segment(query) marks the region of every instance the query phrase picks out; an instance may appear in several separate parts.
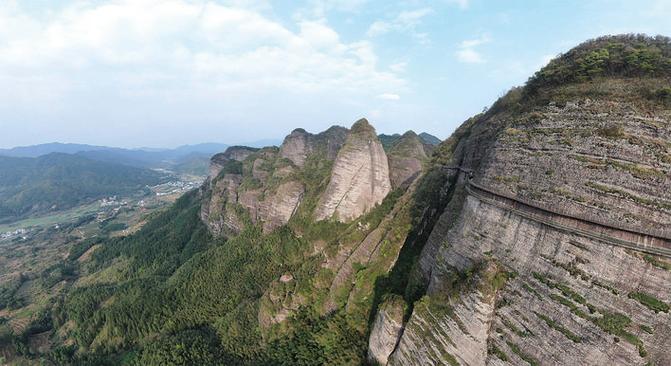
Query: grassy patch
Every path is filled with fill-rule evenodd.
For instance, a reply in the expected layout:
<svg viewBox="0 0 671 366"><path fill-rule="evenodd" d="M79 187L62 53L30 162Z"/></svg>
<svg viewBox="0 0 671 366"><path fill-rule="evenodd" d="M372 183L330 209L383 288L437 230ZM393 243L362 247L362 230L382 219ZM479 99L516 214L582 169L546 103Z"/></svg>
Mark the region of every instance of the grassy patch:
<svg viewBox="0 0 671 366"><path fill-rule="evenodd" d="M623 198L628 199L640 204L650 206L657 208L667 209L671 209L671 204L652 199L647 198L638 196L622 190L594 182L591 181L584 184L588 187L603 193L615 195Z"/></svg>
<svg viewBox="0 0 671 366"><path fill-rule="evenodd" d="M522 283L522 287L526 290L534 295L540 300L542 300L543 299L539 292L526 283Z"/></svg>
<svg viewBox="0 0 671 366"><path fill-rule="evenodd" d="M616 139L623 138L626 136L624 130L624 128L620 125L612 125L601 128L597 131L599 135L611 139Z"/></svg>
<svg viewBox="0 0 671 366"><path fill-rule="evenodd" d="M648 254L644 255L643 259L647 262L658 268L663 269L669 271L671 271L671 263L664 262L653 256Z"/></svg>
<svg viewBox="0 0 671 366"><path fill-rule="evenodd" d="M501 360L505 362L508 362L509 360L508 356L500 349L495 345L495 344L491 343L488 349L488 353L495 356Z"/></svg>
<svg viewBox="0 0 671 366"><path fill-rule="evenodd" d="M592 280L592 284L605 289L608 290L615 295L619 295L619 291L616 290L616 289L609 285L600 281L596 280Z"/></svg>
<svg viewBox="0 0 671 366"><path fill-rule="evenodd" d="M523 331L518 328L509 320L504 317L501 317L501 319L502 323L514 333L518 336L523 338L531 335L531 333L527 331Z"/></svg>
<svg viewBox="0 0 671 366"><path fill-rule="evenodd" d="M646 325L640 325L639 328L643 331L649 334L653 334L653 329L650 327Z"/></svg>
<svg viewBox="0 0 671 366"><path fill-rule="evenodd" d="M537 366L541 364L533 357L523 352L519 347L519 346L507 340L507 344L513 353L514 353L522 359L532 366Z"/></svg>
<svg viewBox="0 0 671 366"><path fill-rule="evenodd" d="M576 343L581 343L581 338L554 320L545 315L535 312L536 316L543 320L549 327L554 329L558 331L563 334L572 341Z"/></svg>
<svg viewBox="0 0 671 366"><path fill-rule="evenodd" d="M668 313L670 308L668 304L658 299L653 296L646 293L640 292L632 292L628 294L629 299L634 299L638 301L645 306L657 313L661 312Z"/></svg>

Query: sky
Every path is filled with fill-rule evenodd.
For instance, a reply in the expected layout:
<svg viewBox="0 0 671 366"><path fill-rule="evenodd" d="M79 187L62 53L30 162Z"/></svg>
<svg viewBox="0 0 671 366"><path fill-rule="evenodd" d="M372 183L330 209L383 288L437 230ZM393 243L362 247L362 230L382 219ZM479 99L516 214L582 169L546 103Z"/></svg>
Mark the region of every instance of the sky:
<svg viewBox="0 0 671 366"><path fill-rule="evenodd" d="M236 143L266 139L280 139L298 126L315 133L335 124L346 126L365 116L380 133L428 132L445 139L467 118L483 110L512 87L521 85L550 59L585 40L602 35L624 33L671 34L671 0L608 1L604 0L442 0L430 1L316 0L288 1L238 0L116 0L112 1L74 0L0 0L0 148L57 141L126 147L167 147L204 142Z"/></svg>

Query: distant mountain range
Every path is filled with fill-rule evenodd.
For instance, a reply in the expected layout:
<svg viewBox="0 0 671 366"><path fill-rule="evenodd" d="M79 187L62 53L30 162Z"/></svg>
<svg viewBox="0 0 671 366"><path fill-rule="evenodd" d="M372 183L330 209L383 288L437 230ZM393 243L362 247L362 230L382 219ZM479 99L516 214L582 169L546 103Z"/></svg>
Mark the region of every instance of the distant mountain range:
<svg viewBox="0 0 671 366"><path fill-rule="evenodd" d="M38 145L19 147L8 149L0 149L0 156L33 158L55 153L71 154L99 161L143 168L159 168L173 170L182 173L201 175L206 173L209 159L212 155L225 150L229 145L218 143L205 143L193 145L186 145L171 149L152 149L148 148L130 149L82 144L58 143L47 143Z"/></svg>
<svg viewBox="0 0 671 366"><path fill-rule="evenodd" d="M33 214L37 214L66 209L107 196L139 193L148 185L156 185L165 180L164 174L148 169L92 160L76 154L52 153L33 158L29 157L14 157L0 156L0 223L12 221Z"/></svg>
<svg viewBox="0 0 671 366"><path fill-rule="evenodd" d="M204 143L192 145L184 145L173 149L149 148L127 149L114 147L69 143L61 143L55 142L36 145L16 147L9 149L0 149L0 155L4 156L19 157L36 157L52 153L78 154L103 151L110 152L117 152L132 155L134 154L140 158L137 160L149 160L172 159L194 153L203 153L214 154L222 151L226 149L229 145L218 143Z"/></svg>
<svg viewBox="0 0 671 366"><path fill-rule="evenodd" d="M71 154L98 161L123 165L140 168L163 169L181 173L197 175L206 175L210 159L213 155L225 151L229 145L220 143L204 143L180 146L172 149L150 148L141 148L133 149L83 144L54 142L36 145L16 147L9 149L0 149L0 156L28 158L34 158L54 153ZM246 143L241 145L252 147L279 146L282 141L277 139L267 139ZM385 148L389 147L400 138L401 134L385 135L378 135ZM430 145L437 145L441 140L425 132L418 135L423 142Z"/></svg>

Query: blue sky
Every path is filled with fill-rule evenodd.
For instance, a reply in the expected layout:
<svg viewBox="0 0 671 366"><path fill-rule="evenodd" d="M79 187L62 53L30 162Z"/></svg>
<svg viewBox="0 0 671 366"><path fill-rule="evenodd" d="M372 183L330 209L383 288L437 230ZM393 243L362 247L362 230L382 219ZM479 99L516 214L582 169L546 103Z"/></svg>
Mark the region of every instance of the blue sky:
<svg viewBox="0 0 671 366"><path fill-rule="evenodd" d="M465 119L483 109L512 86L520 85L552 57L587 39L601 35L634 32L671 35L671 0L628 1L414 0L403 1L331 0L284 1L240 0L139 0L91 1L3 0L0 9L0 148L56 141L135 147L166 147L207 141L232 143L282 137L298 126L316 133L334 124L349 126L359 117L367 117L381 133L426 131L445 139Z"/></svg>

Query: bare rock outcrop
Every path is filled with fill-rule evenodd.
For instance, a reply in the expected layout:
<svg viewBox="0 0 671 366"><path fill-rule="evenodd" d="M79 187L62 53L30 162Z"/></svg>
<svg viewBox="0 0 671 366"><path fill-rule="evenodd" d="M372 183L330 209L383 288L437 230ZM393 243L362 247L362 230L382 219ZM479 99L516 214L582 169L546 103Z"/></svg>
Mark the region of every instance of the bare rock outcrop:
<svg viewBox="0 0 671 366"><path fill-rule="evenodd" d="M382 146L378 139L374 129L366 120L362 118L353 125L344 145L340 150L335 161L329 184L318 205L315 214L317 221L333 217L341 221L349 221L361 215L382 201L391 189L391 183L389 177L389 168L387 158Z"/></svg>
<svg viewBox="0 0 671 366"><path fill-rule="evenodd" d="M295 181L289 181L282 184L268 197L261 203L258 219L263 222L263 228L264 232L269 232L282 225L286 224L296 211L303 197L305 189L302 183Z"/></svg>
<svg viewBox="0 0 671 366"><path fill-rule="evenodd" d="M210 170L215 175L210 177L210 183L204 185L203 192L206 198L201 207L201 218L208 226L213 235L220 236L226 233L238 233L242 230L246 219L254 223L261 223L264 232L269 232L282 225L286 224L297 209L303 197L305 186L299 181L290 179L293 169L279 159L278 149L274 147L259 149L237 147L228 149L225 153L216 155L213 159ZM271 179L280 183L265 184ZM238 209L244 209L244 213Z"/></svg>
<svg viewBox="0 0 671 366"><path fill-rule="evenodd" d="M235 234L241 231L246 220L254 224L260 223L265 234L287 223L297 210L305 194L305 185L296 173L303 169L307 159L312 156L318 161L322 159L333 160L345 141L348 130L342 127L334 126L325 131L314 136L302 129L297 129L287 136L280 148L270 147L259 149L237 146L231 147L211 159L209 181L202 187L205 200L201 208L201 217L215 237L228 233Z"/></svg>
<svg viewBox="0 0 671 366"><path fill-rule="evenodd" d="M320 155L329 160L334 160L347 137L349 130L343 127L337 126L333 126L326 130L316 135L306 132L303 128L296 129L286 136L280 148L280 156L290 160L298 167L302 168L309 156Z"/></svg>
<svg viewBox="0 0 671 366"><path fill-rule="evenodd" d="M328 129L314 136L313 143L312 142L313 149L320 148L324 148L326 160L335 160L340 150L345 143L345 142L350 131L346 128L341 126L333 126Z"/></svg>
<svg viewBox="0 0 671 366"><path fill-rule="evenodd" d="M311 143L312 135L308 133L303 129L294 129L284 140L280 148L280 156L291 160L296 166L301 167L305 164L307 157L311 150Z"/></svg>
<svg viewBox="0 0 671 366"><path fill-rule="evenodd" d="M368 345L368 361L373 364L386 365L389 357L395 349L397 345L403 330L403 318L406 306L402 297L395 295L388 297L380 306L379 311L375 318L371 332Z"/></svg>
<svg viewBox="0 0 671 366"><path fill-rule="evenodd" d="M412 131L409 131L404 134L393 144L388 153L391 185L395 188L408 184L418 176L422 169L422 167L428 158L426 150L430 148L424 144L417 134Z"/></svg>
<svg viewBox="0 0 671 366"><path fill-rule="evenodd" d="M247 157L259 149L243 146L232 146L227 148L225 152L216 154L210 159L209 176L212 179L216 178L228 161L232 160L240 162L244 161Z"/></svg>
<svg viewBox="0 0 671 366"><path fill-rule="evenodd" d="M618 75L592 79L575 70L576 78L569 82L567 68L582 66L582 55L617 44L623 48L610 48L614 53L659 42L666 42L666 58L670 57L668 40L626 36L594 40L568 53L537 74L525 88L514 89L487 112L467 120L452 136L438 147L429 171L419 183L428 189L417 196L431 202L420 215L431 223L424 232L427 238L410 279L416 279L406 290L421 289L394 353L389 358L388 365L635 365L670 364L671 330L671 261L669 257L671 217L671 111L668 101L649 96L668 87L668 75L661 78L656 74L633 78L627 69L608 69ZM499 275L478 283L489 283L498 290L490 292L471 285L484 264L497 266ZM552 79L558 69L565 73L563 79ZM607 62L619 63L617 56Z"/></svg>
<svg viewBox="0 0 671 366"><path fill-rule="evenodd" d="M242 230L243 223L237 216L232 214L230 210L226 210L230 203L234 203L238 201L238 188L241 182L242 176L239 174L224 174L224 175L203 186L204 198L201 208L200 215L201 219L208 227L211 233L215 236L220 236L227 231L238 232Z"/></svg>

